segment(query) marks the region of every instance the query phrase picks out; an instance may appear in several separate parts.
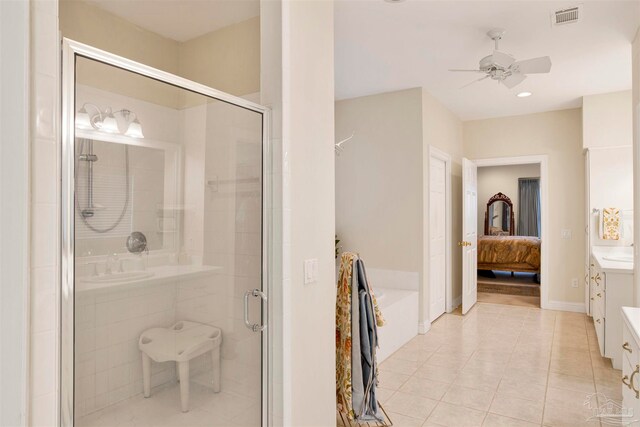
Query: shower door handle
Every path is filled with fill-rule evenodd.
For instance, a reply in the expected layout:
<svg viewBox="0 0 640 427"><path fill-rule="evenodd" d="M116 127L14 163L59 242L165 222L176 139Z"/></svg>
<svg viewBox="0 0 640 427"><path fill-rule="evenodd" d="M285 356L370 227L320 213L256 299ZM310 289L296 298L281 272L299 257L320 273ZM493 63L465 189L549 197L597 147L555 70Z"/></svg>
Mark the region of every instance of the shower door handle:
<svg viewBox="0 0 640 427"><path fill-rule="evenodd" d="M267 302L267 296L263 292L257 289L246 291L244 295L244 322L246 327L254 332L258 332L262 331L266 328L267 324L266 319L266 309L265 305ZM261 301L261 324L251 323L249 319L249 296L260 297Z"/></svg>

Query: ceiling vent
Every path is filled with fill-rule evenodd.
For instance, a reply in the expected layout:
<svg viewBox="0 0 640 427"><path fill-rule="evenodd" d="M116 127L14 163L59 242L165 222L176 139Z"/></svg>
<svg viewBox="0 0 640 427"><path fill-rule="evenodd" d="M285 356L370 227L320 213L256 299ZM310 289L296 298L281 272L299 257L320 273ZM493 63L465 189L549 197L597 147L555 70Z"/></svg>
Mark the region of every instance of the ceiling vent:
<svg viewBox="0 0 640 427"><path fill-rule="evenodd" d="M582 11L582 5L578 5L578 6L557 10L551 14L552 25L563 25L577 22L581 19Z"/></svg>

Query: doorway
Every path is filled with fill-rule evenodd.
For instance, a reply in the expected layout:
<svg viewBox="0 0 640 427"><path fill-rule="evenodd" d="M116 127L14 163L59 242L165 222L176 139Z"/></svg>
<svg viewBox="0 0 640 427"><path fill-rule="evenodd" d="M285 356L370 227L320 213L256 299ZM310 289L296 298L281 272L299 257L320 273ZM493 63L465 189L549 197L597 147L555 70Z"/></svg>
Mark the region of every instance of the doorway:
<svg viewBox="0 0 640 427"><path fill-rule="evenodd" d="M428 223L425 228L428 233L425 246L425 253L428 261L427 266L429 297L429 323L433 322L444 313L452 311L451 260L452 216L451 179L451 159L450 155L430 145L429 150L428 177L429 181L427 201ZM420 325L422 330L424 325Z"/></svg>
<svg viewBox="0 0 640 427"><path fill-rule="evenodd" d="M61 420L63 426L119 425L131 417L141 424L165 425L225 423L258 426L265 425L268 405L267 332L269 286L266 263L268 243L267 226L269 164L264 153L268 152L267 111L262 106L65 38L63 50L62 197L62 245Z"/></svg>
<svg viewBox="0 0 640 427"><path fill-rule="evenodd" d="M463 271L464 283L475 283L474 289L468 293L463 292L463 307L465 298L473 303L467 305L467 311L476 301L545 308L548 302L547 291L548 228L547 179L547 155L471 160L476 171L476 182L464 182L465 187L473 187L477 195L477 205L464 207L464 218L474 217L475 224L468 220L464 225L468 229L472 227L477 234L477 250L474 259L463 254L463 264L471 267Z"/></svg>

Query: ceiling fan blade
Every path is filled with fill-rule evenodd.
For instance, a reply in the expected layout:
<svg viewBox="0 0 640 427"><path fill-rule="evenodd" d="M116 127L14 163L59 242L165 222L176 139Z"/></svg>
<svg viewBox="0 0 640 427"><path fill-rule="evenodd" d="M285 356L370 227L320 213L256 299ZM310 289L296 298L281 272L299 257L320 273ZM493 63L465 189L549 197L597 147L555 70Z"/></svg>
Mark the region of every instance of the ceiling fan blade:
<svg viewBox="0 0 640 427"><path fill-rule="evenodd" d="M450 69L447 71L456 72L476 72L483 73L485 72L481 70L477 70L461 69Z"/></svg>
<svg viewBox="0 0 640 427"><path fill-rule="evenodd" d="M510 75L501 81L506 87L510 89L516 86L526 79L526 76L522 74L518 73L515 73Z"/></svg>
<svg viewBox="0 0 640 427"><path fill-rule="evenodd" d="M546 56L516 62L512 64L511 69L523 74L542 73L546 73L550 72L551 67L552 63L551 62L550 57Z"/></svg>
<svg viewBox="0 0 640 427"><path fill-rule="evenodd" d="M515 61L515 60L512 56L494 49L493 56L493 63L500 66L504 68L507 68L512 65Z"/></svg>
<svg viewBox="0 0 640 427"><path fill-rule="evenodd" d="M466 88L467 87L473 84L486 79L490 77L490 75L487 75L479 79L473 81L459 88L460 89Z"/></svg>

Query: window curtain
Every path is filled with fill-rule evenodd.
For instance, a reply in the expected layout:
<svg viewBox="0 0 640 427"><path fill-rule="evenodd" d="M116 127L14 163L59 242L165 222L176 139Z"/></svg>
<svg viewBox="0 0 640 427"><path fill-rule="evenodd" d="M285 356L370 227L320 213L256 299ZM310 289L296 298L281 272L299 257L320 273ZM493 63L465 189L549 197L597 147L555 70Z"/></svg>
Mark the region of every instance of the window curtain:
<svg viewBox="0 0 640 427"><path fill-rule="evenodd" d="M540 205L540 182L539 178L519 178L519 201L518 224L518 235L523 236L533 236L540 237L541 212Z"/></svg>

